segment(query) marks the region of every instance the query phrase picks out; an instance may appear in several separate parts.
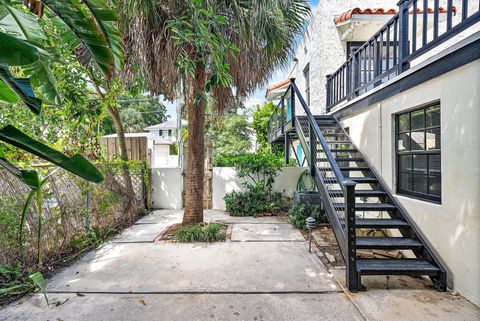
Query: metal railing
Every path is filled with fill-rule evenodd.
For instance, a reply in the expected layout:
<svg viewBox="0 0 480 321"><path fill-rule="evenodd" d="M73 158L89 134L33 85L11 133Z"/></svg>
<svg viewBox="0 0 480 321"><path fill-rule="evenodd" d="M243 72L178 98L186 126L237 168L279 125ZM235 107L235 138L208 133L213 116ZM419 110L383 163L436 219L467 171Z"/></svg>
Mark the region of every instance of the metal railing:
<svg viewBox="0 0 480 321"><path fill-rule="evenodd" d="M461 6L457 7L453 5L453 0L446 0L446 8L441 7L439 0L403 0L398 3L399 11L378 31L358 49L349 56L345 63L332 74L327 77L326 89L327 93L327 112L341 102L355 98L391 79L410 68L410 62L466 29L480 21L480 11L478 3L474 6L474 1L461 0ZM433 3L433 8L428 5Z"/></svg>
<svg viewBox="0 0 480 321"><path fill-rule="evenodd" d="M290 130L295 126L294 120L295 114L295 94L290 86L282 96L279 102L275 107L272 115L269 121L269 142L271 143L284 134Z"/></svg>
<svg viewBox="0 0 480 321"><path fill-rule="evenodd" d="M356 243L355 239L356 235L355 216L355 189L356 183L344 177L320 129L316 119L312 114L293 79L292 78L288 90L295 106L296 99L305 112L305 116L295 117L293 126L297 132L310 167L310 173L314 177L319 191L322 197L323 204L346 264L348 285L350 289L356 289L358 284L356 262ZM274 117L276 116L272 115L271 124L275 123Z"/></svg>

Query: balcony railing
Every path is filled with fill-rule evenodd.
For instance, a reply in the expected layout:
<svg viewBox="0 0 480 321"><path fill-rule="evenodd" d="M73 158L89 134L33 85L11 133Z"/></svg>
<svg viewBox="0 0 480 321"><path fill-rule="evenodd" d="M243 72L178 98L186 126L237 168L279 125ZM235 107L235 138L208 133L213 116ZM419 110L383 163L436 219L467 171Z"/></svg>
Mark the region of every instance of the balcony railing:
<svg viewBox="0 0 480 321"><path fill-rule="evenodd" d="M440 0L403 0L398 3L399 11L378 31L358 49L350 55L345 63L332 74L327 77L327 112L341 102L355 98L391 79L410 68L410 63L415 59L466 29L480 21L480 13L478 1L462 0L459 8L453 5L453 0L446 0L446 9L440 6Z"/></svg>

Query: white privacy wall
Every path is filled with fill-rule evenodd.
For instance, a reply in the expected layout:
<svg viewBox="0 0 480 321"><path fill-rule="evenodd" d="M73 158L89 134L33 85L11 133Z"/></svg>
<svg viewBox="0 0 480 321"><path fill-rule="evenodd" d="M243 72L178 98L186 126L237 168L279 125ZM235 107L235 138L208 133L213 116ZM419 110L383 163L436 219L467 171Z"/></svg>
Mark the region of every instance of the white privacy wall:
<svg viewBox="0 0 480 321"><path fill-rule="evenodd" d="M235 191L239 191L243 190L242 181L237 177L235 168L231 167L213 167L213 173L212 184L213 198L212 196L213 209L225 210L225 203L223 199L226 194ZM284 167L278 176L277 176L273 185L273 189L279 192L283 192L289 196L292 196L295 190L297 182L301 174L306 168L298 167Z"/></svg>
<svg viewBox="0 0 480 321"><path fill-rule="evenodd" d="M441 115L441 155L442 177L442 203L438 204L394 194L397 199L406 210L446 265L449 281L449 285L475 304L480 305L480 149L478 141L480 137L480 60L473 62L385 100L340 120L344 128L349 126L350 136L354 142L375 167L394 193L396 188L395 175L396 171L395 156L394 118L397 113L412 109L434 101L440 101Z"/></svg>
<svg viewBox="0 0 480 321"><path fill-rule="evenodd" d="M154 209L181 209L183 205L182 202L183 180L181 168L151 168L152 178L152 205Z"/></svg>

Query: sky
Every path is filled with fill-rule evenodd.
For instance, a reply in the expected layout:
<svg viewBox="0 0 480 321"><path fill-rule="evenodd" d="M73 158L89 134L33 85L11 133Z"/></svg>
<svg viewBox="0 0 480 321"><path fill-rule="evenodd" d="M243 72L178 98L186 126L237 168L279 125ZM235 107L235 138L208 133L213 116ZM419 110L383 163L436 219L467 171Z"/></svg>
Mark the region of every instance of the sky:
<svg viewBox="0 0 480 321"><path fill-rule="evenodd" d="M270 80L266 86L260 88L249 97L245 99L244 103L247 108L254 107L258 104L262 104L265 100L265 93L266 89L270 86L278 83L286 79L288 71L288 65L283 68L276 70L272 75ZM167 109L166 113L169 119L176 119L176 104L167 102L166 101L165 105ZM318 4L319 0L312 0L310 1L312 8Z"/></svg>

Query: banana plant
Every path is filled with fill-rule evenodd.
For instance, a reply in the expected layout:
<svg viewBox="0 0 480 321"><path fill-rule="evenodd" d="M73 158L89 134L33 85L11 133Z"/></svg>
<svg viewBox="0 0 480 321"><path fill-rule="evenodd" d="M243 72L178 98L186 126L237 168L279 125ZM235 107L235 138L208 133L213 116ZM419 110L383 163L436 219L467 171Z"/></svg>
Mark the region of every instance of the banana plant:
<svg viewBox="0 0 480 321"><path fill-rule="evenodd" d="M36 88L49 100L53 100L59 102L60 98L55 86L55 80L48 66L48 61L52 58L45 46L46 38L41 26L34 16L18 9L11 0L0 0L0 100L12 104L22 101L34 114L40 114L42 101L36 97L31 86L31 79L42 84ZM26 0L22 2L35 14L41 17L45 12L65 34L64 40L71 45L72 49L85 48L88 59L108 80L111 76L114 68L120 68L123 63L120 34L115 24L118 20L116 13L110 9L105 0L86 0L82 1L74 0ZM98 182L104 179L96 168L80 155L76 155L70 158L27 136L13 126L10 125L0 129L0 140L32 153L39 157L51 162L85 179ZM10 71L10 66L18 67L31 78L15 78Z"/></svg>

